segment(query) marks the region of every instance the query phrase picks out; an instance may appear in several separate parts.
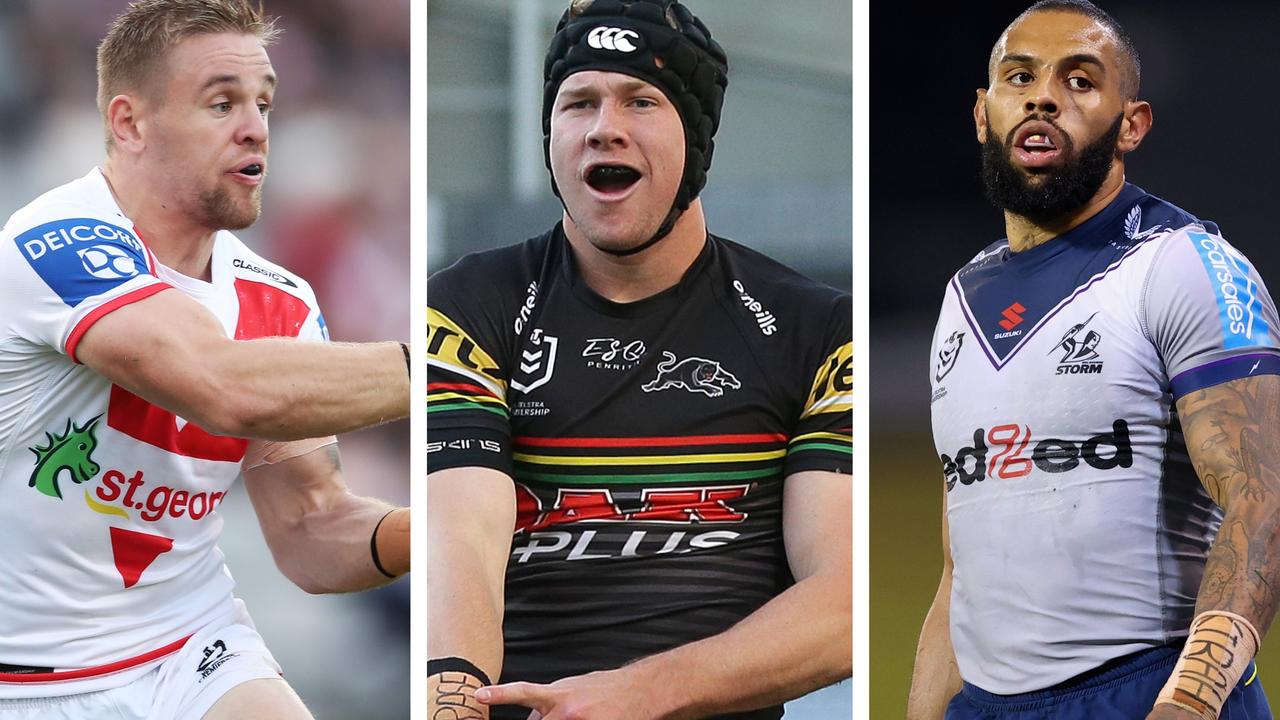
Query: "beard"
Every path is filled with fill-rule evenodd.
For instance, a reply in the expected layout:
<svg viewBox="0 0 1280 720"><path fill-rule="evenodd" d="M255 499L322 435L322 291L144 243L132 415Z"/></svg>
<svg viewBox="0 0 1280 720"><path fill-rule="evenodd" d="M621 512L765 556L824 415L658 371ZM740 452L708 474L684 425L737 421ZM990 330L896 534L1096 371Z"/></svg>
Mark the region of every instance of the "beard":
<svg viewBox="0 0 1280 720"><path fill-rule="evenodd" d="M1066 145L1061 149L1066 160L1059 166L1038 171L1033 174L1040 181L1033 184L1027 174L1012 163L1011 156L1014 128L1003 142L989 132L982 151L982 179L988 200L1001 209L1040 224L1065 216L1085 205L1098 191L1109 172L1113 162L1123 117L1120 113L1108 131L1076 153L1072 139L1058 127Z"/></svg>
<svg viewBox="0 0 1280 720"><path fill-rule="evenodd" d="M204 226L217 229L242 230L252 225L259 217L261 210L261 184L252 190L248 204L237 203L224 188L215 188L202 193L197 197L196 215Z"/></svg>

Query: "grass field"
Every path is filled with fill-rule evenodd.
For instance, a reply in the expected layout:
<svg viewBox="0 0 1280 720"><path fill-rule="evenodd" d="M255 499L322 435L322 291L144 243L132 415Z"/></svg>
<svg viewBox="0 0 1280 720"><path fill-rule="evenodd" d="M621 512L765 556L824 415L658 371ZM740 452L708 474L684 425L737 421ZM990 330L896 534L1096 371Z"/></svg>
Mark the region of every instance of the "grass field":
<svg viewBox="0 0 1280 720"><path fill-rule="evenodd" d="M940 522L942 486L940 466L928 435L878 435L872 438L870 497L871 549L870 585L871 591L871 718L882 720L903 719L919 627L936 590L941 566ZM1270 679L1267 670L1280 667L1280 638L1265 641L1258 660L1259 678L1280 687L1280 679Z"/></svg>

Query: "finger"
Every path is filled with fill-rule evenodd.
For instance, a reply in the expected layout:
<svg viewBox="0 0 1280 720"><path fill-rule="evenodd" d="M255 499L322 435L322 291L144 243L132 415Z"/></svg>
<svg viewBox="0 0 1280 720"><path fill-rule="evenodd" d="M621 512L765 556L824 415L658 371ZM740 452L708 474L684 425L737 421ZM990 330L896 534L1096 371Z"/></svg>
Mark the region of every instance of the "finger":
<svg viewBox="0 0 1280 720"><path fill-rule="evenodd" d="M504 705L508 704L521 705L532 708L542 709L549 697L547 686L528 682L514 682L494 686L482 687L475 692L476 699L487 705Z"/></svg>

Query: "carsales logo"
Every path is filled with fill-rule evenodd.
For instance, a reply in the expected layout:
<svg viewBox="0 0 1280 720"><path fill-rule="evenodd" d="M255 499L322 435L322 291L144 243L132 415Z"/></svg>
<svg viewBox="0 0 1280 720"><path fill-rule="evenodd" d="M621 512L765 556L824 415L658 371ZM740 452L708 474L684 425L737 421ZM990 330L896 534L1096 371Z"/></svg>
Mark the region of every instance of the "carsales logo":
<svg viewBox="0 0 1280 720"><path fill-rule="evenodd" d="M1118 467L1127 468L1133 465L1133 455L1127 421L1114 420L1111 431L1092 436L1080 443L1058 438L1035 439L1028 425L1004 424L987 429L977 428L973 434L973 444L957 451L953 457L946 453L941 453L947 492L951 492L957 484L970 485L988 478L1013 479L1029 476L1033 468L1048 473L1062 473L1076 469L1083 462L1096 470L1108 470Z"/></svg>

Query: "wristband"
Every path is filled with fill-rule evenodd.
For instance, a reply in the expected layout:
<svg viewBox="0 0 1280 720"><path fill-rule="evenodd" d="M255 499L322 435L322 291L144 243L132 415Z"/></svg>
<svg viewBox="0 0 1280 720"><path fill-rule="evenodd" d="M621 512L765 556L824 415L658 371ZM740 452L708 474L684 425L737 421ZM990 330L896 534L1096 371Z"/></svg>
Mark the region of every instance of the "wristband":
<svg viewBox="0 0 1280 720"><path fill-rule="evenodd" d="M402 349L405 361L407 375L411 377L411 362L409 349L406 343L400 342L399 344Z"/></svg>
<svg viewBox="0 0 1280 720"><path fill-rule="evenodd" d="M472 676L482 681L485 686L493 684L487 674L468 660L458 657L448 657L428 659L428 677L445 672L461 672Z"/></svg>
<svg viewBox="0 0 1280 720"><path fill-rule="evenodd" d="M1205 611L1196 616L1191 625L1189 636L1170 677L1157 697L1156 704L1166 703L1176 705L1191 711L1205 720L1216 720L1230 692L1234 689L1256 653L1259 645L1259 634L1247 619L1237 614L1223 611Z"/></svg>
<svg viewBox="0 0 1280 720"><path fill-rule="evenodd" d="M370 545L370 551L375 568L385 577L393 579L398 577L390 573L385 569L380 560L376 544L377 534L380 527L383 522L395 509L385 514L378 522L375 527L371 536Z"/></svg>

